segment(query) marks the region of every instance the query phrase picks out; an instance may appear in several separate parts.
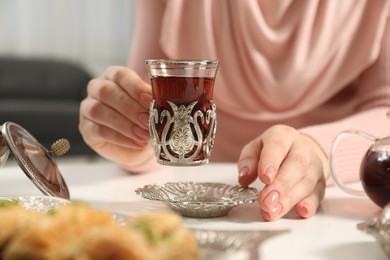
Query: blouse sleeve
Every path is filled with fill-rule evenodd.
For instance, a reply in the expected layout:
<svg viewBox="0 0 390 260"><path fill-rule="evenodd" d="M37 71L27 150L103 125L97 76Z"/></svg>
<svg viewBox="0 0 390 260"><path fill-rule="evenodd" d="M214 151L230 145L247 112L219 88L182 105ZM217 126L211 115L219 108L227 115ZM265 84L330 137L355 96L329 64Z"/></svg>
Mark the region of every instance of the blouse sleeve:
<svg viewBox="0 0 390 260"><path fill-rule="evenodd" d="M377 60L361 74L354 84L357 92L356 113L344 119L330 123L302 128L301 132L305 133L313 137L321 144L325 151L329 156L332 144L337 134L346 130L360 130L365 131L379 138L382 138L390 135L390 120L386 115L390 108L390 23L388 17L387 22L379 56ZM355 181L359 179L359 174L360 164L364 154L372 143L362 138L350 136L339 143L335 150L334 167L336 174L345 182ZM327 183L333 183L332 178Z"/></svg>

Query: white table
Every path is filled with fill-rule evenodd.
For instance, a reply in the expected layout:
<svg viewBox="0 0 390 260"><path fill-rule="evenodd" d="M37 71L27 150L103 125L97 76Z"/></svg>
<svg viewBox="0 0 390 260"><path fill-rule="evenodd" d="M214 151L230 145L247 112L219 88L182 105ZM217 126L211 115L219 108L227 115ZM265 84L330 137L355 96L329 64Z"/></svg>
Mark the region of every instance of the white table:
<svg viewBox="0 0 390 260"><path fill-rule="evenodd" d="M313 217L309 219L296 219L293 215L274 222L263 222L259 214L259 209L257 203L240 205L233 209L226 217L206 219L184 218L184 225L193 228L199 228L231 230L289 230L289 232L277 235L267 239L258 246L258 253L262 260L289 259L311 260L324 259L342 260L346 259L363 260L370 259L383 260L387 258L373 237L357 229L356 225L378 214L380 209L367 199L350 196L344 193L336 187L329 187L319 212ZM237 172L235 164L212 164L195 167L164 167L157 171L136 175L131 175L112 163L98 158L69 157L56 160L60 169L68 185L72 200L82 200L87 201L98 207L131 216L150 210L167 210L166 206L159 202L146 200L135 194L134 190L147 184L162 183L169 181L205 181L237 184ZM2 168L0 176L0 196L43 195L24 174L14 160L10 159ZM248 253L239 252L230 259L248 259ZM255 187L260 188L261 184L256 182ZM228 259L225 255L220 259Z"/></svg>

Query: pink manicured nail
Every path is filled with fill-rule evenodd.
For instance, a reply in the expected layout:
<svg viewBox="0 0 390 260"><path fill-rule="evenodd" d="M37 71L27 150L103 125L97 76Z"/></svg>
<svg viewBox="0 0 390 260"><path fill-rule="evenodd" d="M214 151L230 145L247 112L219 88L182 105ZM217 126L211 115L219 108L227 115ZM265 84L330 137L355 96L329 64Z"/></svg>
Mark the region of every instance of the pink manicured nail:
<svg viewBox="0 0 390 260"><path fill-rule="evenodd" d="M150 135L149 136L149 131L143 129L137 126L133 126L133 130L134 134L141 138L144 141L148 139Z"/></svg>
<svg viewBox="0 0 390 260"><path fill-rule="evenodd" d="M146 108L149 108L150 104L150 103L152 100L153 99L151 95L147 93L142 93L140 96L140 100L142 101Z"/></svg>
<svg viewBox="0 0 390 260"><path fill-rule="evenodd" d="M248 167L244 167L240 169L239 173L239 177L241 178L245 178L247 175L248 177L249 169Z"/></svg>
<svg viewBox="0 0 390 260"><path fill-rule="evenodd" d="M278 203L275 208L273 208L270 212L262 211L262 215L264 219L264 220L268 221L272 221L273 220L282 212L283 208L281 204L279 203Z"/></svg>
<svg viewBox="0 0 390 260"><path fill-rule="evenodd" d="M249 169L248 167L244 167L240 169L239 172L238 180L241 186L247 186L247 182L248 182L247 180L249 176Z"/></svg>
<svg viewBox="0 0 390 260"><path fill-rule="evenodd" d="M269 192L263 201L264 210L268 212L270 212L274 210L277 206L279 203L279 198L280 196L278 192L276 191L272 191L270 192Z"/></svg>
<svg viewBox="0 0 390 260"><path fill-rule="evenodd" d="M149 115L146 113L141 113L138 117L139 121L140 119L141 124L142 124L147 127L148 127L149 123Z"/></svg>
<svg viewBox="0 0 390 260"><path fill-rule="evenodd" d="M268 185L272 183L275 177L276 173L275 168L271 166L272 167L268 167L264 174L265 180L264 178L264 183Z"/></svg>
<svg viewBox="0 0 390 260"><path fill-rule="evenodd" d="M310 217L312 214L312 209L311 205L307 204L305 204L301 206L299 210L299 215L300 213L301 217L306 218Z"/></svg>

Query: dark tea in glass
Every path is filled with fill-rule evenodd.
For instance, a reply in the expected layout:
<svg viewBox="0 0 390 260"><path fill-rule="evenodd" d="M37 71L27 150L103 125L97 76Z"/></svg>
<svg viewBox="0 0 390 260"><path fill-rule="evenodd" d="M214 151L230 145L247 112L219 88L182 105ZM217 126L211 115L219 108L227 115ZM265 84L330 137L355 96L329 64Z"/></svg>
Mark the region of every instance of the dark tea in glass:
<svg viewBox="0 0 390 260"><path fill-rule="evenodd" d="M146 62L148 67L151 81L153 98L150 108L149 128L152 142L158 162L162 164L170 165L183 166L201 165L207 163L209 158L214 141L216 129L216 107L213 101L213 96L215 76L218 65L218 61L148 60Z"/></svg>

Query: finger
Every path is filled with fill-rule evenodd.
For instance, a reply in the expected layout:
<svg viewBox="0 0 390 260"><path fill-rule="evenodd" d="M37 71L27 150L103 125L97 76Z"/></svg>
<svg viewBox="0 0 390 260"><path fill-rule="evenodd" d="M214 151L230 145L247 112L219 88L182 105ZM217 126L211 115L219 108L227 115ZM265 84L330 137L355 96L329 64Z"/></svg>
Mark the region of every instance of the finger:
<svg viewBox="0 0 390 260"><path fill-rule="evenodd" d="M307 197L303 199L303 200L296 204L295 209L298 215L304 218L308 218L314 215L319 207L320 203L324 197L326 184L325 183L325 178L322 178L318 183L314 191Z"/></svg>
<svg viewBox="0 0 390 260"><path fill-rule="evenodd" d="M258 138L248 144L243 148L241 152L237 163L238 169L239 174L238 179L240 185L246 187L257 179L258 174L257 173L257 167L262 146L260 138Z"/></svg>
<svg viewBox="0 0 390 260"><path fill-rule="evenodd" d="M97 125L100 125L110 129L132 140L137 143L142 144L146 143L150 139L147 131L140 128L115 110L109 107L108 107L94 99L89 97L81 102L80 107L80 111L84 111L80 115L80 117L83 117L93 122ZM85 129L84 132L86 135L90 135Z"/></svg>
<svg viewBox="0 0 390 260"><path fill-rule="evenodd" d="M296 183L296 185L282 195L281 193L274 190L271 191L262 202L261 206L260 206L264 220L269 221L273 221L279 219L286 214L303 198L310 196L313 191L315 187L315 183L313 186L309 183L312 181L305 177L300 181ZM275 200L274 206L270 207L266 206L266 200L271 198ZM314 210L314 205L310 205Z"/></svg>
<svg viewBox="0 0 390 260"><path fill-rule="evenodd" d="M119 86L135 100L139 101L139 102L145 109L149 109L150 102L152 99L152 93L151 86L144 81L133 71L125 67L111 66L106 70L104 74L104 78L114 82Z"/></svg>
<svg viewBox="0 0 390 260"><path fill-rule="evenodd" d="M107 145L108 142L113 145L117 145L125 148L138 149L144 148L148 142L141 143L136 141L131 138L125 136L110 128L100 124L97 124L84 117L80 117L80 131L85 133L87 133L83 135L84 141L92 147L98 150L100 148Z"/></svg>
<svg viewBox="0 0 390 260"><path fill-rule="evenodd" d="M306 149L303 149L306 147L302 141L294 144L289 154L280 169L278 174L273 183L262 190L259 197L260 206L263 212L262 214L267 221L276 220L290 211L298 202L312 193L318 181L322 177L322 165L320 164L318 159L312 158L312 153Z"/></svg>
<svg viewBox="0 0 390 260"><path fill-rule="evenodd" d="M144 129L148 129L148 110L142 106L118 86L113 82L102 78L98 78L90 81L88 85L88 92L89 96L98 100L105 104L107 106L117 111L129 120L136 124L140 127Z"/></svg>
<svg viewBox="0 0 390 260"><path fill-rule="evenodd" d="M262 137L262 149L260 159L258 163L258 174L261 181L266 184L271 184L274 180L279 169L285 159L287 155L290 151L294 138L297 134L295 129L289 127L281 126L277 126L272 128Z"/></svg>

